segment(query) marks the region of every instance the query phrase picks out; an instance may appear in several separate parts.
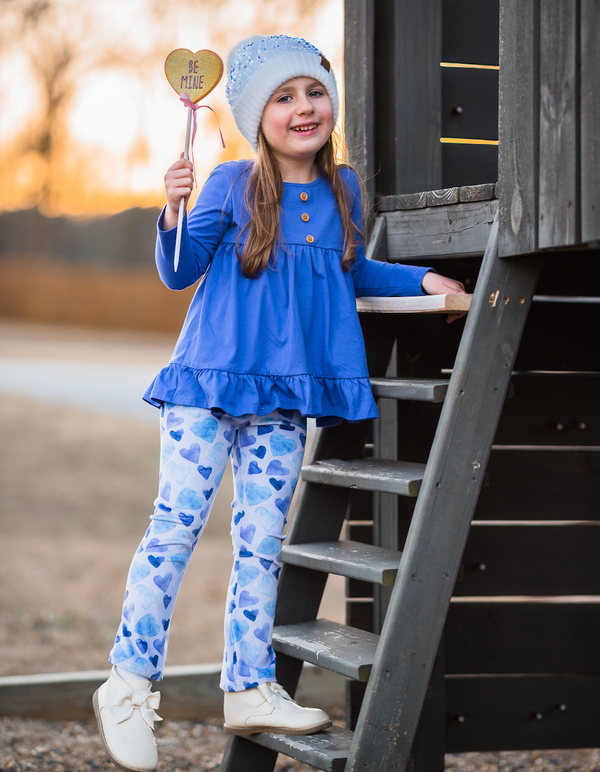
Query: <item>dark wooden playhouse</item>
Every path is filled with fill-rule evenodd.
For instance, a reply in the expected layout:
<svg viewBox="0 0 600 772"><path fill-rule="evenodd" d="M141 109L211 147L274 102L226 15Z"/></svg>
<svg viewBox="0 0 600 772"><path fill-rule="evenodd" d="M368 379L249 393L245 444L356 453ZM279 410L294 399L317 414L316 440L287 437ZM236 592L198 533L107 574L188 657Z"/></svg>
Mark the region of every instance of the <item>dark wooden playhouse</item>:
<svg viewBox="0 0 600 772"><path fill-rule="evenodd" d="M424 264L463 281L474 297L467 319L447 325L443 316L419 313L374 313L368 302L360 305L374 390L382 417L373 425L347 425L322 430L302 475L305 483L284 555L275 631L279 679L293 693L304 660L348 676L348 725L305 738L264 734L230 740L221 769L231 772L270 772L279 751L324 770L444 772L444 752L589 747L600 745L600 117L600 0L345 0L346 134L355 162L365 176L377 213L370 225L370 258ZM316 619L328 571L347 576L347 627Z"/></svg>

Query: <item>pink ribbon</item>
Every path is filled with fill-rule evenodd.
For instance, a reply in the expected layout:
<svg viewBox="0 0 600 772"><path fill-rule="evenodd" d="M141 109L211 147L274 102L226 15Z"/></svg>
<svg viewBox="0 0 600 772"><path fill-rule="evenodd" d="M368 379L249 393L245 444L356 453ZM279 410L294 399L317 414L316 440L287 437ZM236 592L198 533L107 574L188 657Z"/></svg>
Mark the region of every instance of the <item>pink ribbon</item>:
<svg viewBox="0 0 600 772"><path fill-rule="evenodd" d="M194 183L197 188L193 147L197 129L197 120L196 111L201 108L206 108L212 111L217 118L218 124L218 128L223 148L226 147L220 126L220 122L217 113L210 106L201 104L196 104L192 102L188 94L183 91L180 95L180 99L185 106L192 109L193 113L193 128L191 140L191 158L194 169L193 173L194 175Z"/></svg>

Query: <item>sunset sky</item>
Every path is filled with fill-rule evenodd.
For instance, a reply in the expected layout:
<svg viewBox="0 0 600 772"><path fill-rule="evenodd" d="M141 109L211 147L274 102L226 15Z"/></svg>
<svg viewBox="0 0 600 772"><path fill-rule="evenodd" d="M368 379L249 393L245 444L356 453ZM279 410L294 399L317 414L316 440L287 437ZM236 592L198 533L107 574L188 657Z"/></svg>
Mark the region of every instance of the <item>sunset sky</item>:
<svg viewBox="0 0 600 772"><path fill-rule="evenodd" d="M284 34L305 37L326 53L332 62L341 92L343 23L343 0L298 0L249 2L245 0L187 0L166 4L158 0L105 0L101 3L82 3L78 0L6 0L0 6L0 211L39 205L46 213L83 215L108 213L132 206L162 205L163 198L163 174L184 148L186 111L165 78L163 67L167 53L176 48L213 49L225 60L231 46L251 34ZM224 96L226 74L206 101L218 113L228 149L221 148L215 117L207 110L198 111L198 133L195 145L196 164L200 183L217 163L230 158L251 157L251 149L236 129Z"/></svg>

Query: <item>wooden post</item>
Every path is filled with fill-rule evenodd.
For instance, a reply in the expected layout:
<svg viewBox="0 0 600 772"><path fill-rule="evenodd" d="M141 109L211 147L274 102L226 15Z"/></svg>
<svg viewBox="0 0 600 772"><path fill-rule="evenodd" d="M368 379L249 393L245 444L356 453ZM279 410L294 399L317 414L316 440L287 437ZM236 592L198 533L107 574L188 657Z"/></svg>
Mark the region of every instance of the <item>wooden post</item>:
<svg viewBox="0 0 600 772"><path fill-rule="evenodd" d="M582 238L584 242L600 239L600 98L598 92L598 77L600 73L600 51L598 43L598 37L600 29L600 3L596 0L581 0L581 190Z"/></svg>
<svg viewBox="0 0 600 772"><path fill-rule="evenodd" d="M539 78L539 0L501 0L500 11L499 145L499 175L498 192L500 217L499 250L500 257L531 253L537 249L538 205Z"/></svg>
<svg viewBox="0 0 600 772"><path fill-rule="evenodd" d="M373 544L394 550L398 549L398 496L393 494L373 493ZM398 433L398 400L380 399L378 406L380 417L374 424L373 450L375 458L392 459L397 459ZM378 586L374 586L373 632L380 633L391 593L391 587ZM396 377L396 344L394 344L390 364L386 373L386 377Z"/></svg>
<svg viewBox="0 0 600 772"><path fill-rule="evenodd" d="M578 54L579 32L579 0L543 0L540 6L540 132L539 155L539 248L574 245L580 241L580 202L579 111Z"/></svg>
<svg viewBox="0 0 600 772"><path fill-rule="evenodd" d="M374 0L346 0L344 12L344 69L345 87L344 91L345 135L350 160L365 183L370 199L374 201L373 132L373 34Z"/></svg>

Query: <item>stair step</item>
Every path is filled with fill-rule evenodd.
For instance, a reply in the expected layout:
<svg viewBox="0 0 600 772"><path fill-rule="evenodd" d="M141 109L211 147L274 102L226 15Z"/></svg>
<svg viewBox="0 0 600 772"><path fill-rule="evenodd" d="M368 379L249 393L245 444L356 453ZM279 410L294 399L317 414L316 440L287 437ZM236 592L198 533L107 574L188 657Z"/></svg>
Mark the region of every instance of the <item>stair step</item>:
<svg viewBox="0 0 600 772"><path fill-rule="evenodd" d="M292 545L284 545L282 551L282 559L285 563L304 567L387 586L393 585L397 574L401 556L401 552L348 540Z"/></svg>
<svg viewBox="0 0 600 772"><path fill-rule="evenodd" d="M381 492L393 493L406 496L414 497L418 496L426 465L409 462L367 458L347 461L336 459L329 459L320 461L302 468L302 477L304 481Z"/></svg>
<svg viewBox="0 0 600 772"><path fill-rule="evenodd" d="M275 626L273 633L273 647L276 651L335 672L358 681L368 680L379 639L378 635L324 619L318 619L295 624Z"/></svg>
<svg viewBox="0 0 600 772"><path fill-rule="evenodd" d="M431 379L405 378L370 378L371 384L374 396L399 400L416 401L424 401L436 403L442 402L445 398L449 382L446 378L437 380Z"/></svg>
<svg viewBox="0 0 600 772"><path fill-rule="evenodd" d="M311 766L326 772L343 772L348 757L353 736L353 732L337 726L333 726L316 734L299 736L262 733L244 736L246 739L275 751L286 755Z"/></svg>
<svg viewBox="0 0 600 772"><path fill-rule="evenodd" d="M357 311L361 313L393 313L397 314L404 313L445 313L468 312L472 299L472 294L441 294L439 295L400 297L366 297L356 298Z"/></svg>

